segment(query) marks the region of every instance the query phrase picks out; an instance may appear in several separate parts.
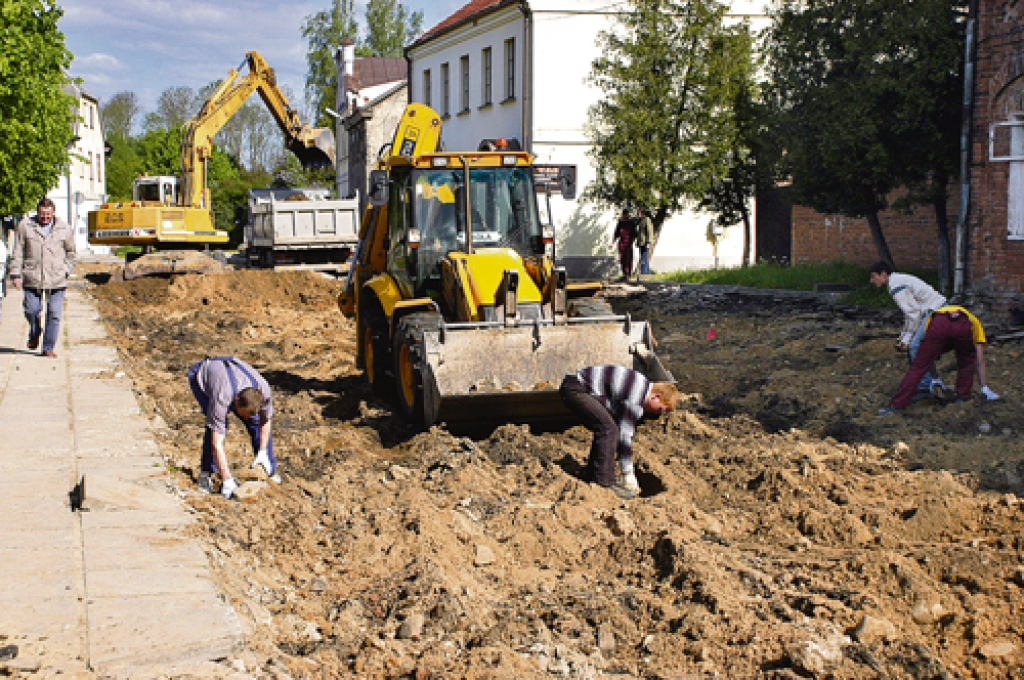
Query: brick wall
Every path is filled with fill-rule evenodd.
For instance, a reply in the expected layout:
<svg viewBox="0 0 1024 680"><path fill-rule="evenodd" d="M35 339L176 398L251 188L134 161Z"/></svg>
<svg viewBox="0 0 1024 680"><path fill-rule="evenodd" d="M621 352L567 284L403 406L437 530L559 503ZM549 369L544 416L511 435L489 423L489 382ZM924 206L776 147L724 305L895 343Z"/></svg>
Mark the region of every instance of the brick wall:
<svg viewBox="0 0 1024 680"><path fill-rule="evenodd" d="M977 76L974 94L973 138L971 176L972 203L969 218L967 289L973 299L988 306L992 312L1005 316L1024 317L1024 241L1008 239L1009 162L989 162L988 136L990 124L1024 114L1024 8L1018 0L982 0L979 4L978 27Z"/></svg>
<svg viewBox="0 0 1024 680"><path fill-rule="evenodd" d="M792 216L792 260L794 264L840 260L867 266L878 260L878 254L866 220L846 217L841 215L826 215L803 206L794 205ZM921 207L909 214L888 210L880 214L879 218L891 253L898 268L938 269L938 240L933 208ZM956 208L958 202L953 195L955 186L951 191L947 217L951 241L955 240Z"/></svg>

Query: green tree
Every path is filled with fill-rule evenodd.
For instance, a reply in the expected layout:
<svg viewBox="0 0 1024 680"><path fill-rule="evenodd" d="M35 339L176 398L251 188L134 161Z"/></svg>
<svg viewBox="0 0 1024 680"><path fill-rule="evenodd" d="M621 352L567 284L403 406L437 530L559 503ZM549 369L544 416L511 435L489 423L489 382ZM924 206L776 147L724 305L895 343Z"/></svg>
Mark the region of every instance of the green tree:
<svg viewBox="0 0 1024 680"><path fill-rule="evenodd" d="M141 111L141 106L135 93L130 91L123 91L115 94L101 107L100 113L105 136L115 131L124 139L132 136L135 123Z"/></svg>
<svg viewBox="0 0 1024 680"><path fill-rule="evenodd" d="M177 129L184 125L197 111L202 102L192 88L187 86L176 86L165 89L160 95L157 102L156 110L146 115L144 121L145 131Z"/></svg>
<svg viewBox="0 0 1024 680"><path fill-rule="evenodd" d="M182 128L176 127L172 129L152 129L138 139L139 172L149 175L178 175L181 171L181 152Z"/></svg>
<svg viewBox="0 0 1024 680"><path fill-rule="evenodd" d="M354 0L332 0L331 8L305 17L301 31L308 44L306 59L308 68L305 83L305 92L307 104L313 112L311 117L315 119L318 126L333 127L333 122L324 109L334 107L337 76L334 55L345 39L356 41L358 28L354 10Z"/></svg>
<svg viewBox="0 0 1024 680"><path fill-rule="evenodd" d="M0 5L0 214L19 214L29 211L55 185L69 163L69 145L73 139L72 108L78 102L60 89L67 81L66 72L73 56L65 47L64 36L56 25L64 11L50 0L4 0Z"/></svg>
<svg viewBox="0 0 1024 680"><path fill-rule="evenodd" d="M866 218L880 259L895 265L878 214L889 205L889 196L901 185L912 189L906 203L930 202L936 209L947 272L949 252L944 205L950 176L955 172L959 124L959 85L962 69L962 23L957 3L937 0L817 0L813 2L787 0L774 16L768 42L775 118L796 200L820 211Z"/></svg>
<svg viewBox="0 0 1024 680"><path fill-rule="evenodd" d="M400 0L368 0L365 15L368 30L367 44L373 56L384 57L402 57L405 45L418 35L421 29L423 18L422 11L409 12Z"/></svg>
<svg viewBox="0 0 1024 680"><path fill-rule="evenodd" d="M725 5L714 0L633 0L631 11L621 15L613 29L598 36L603 56L594 61L589 81L602 90L605 97L592 107L588 134L595 144L590 154L596 163L597 180L588 187L584 198L606 207L644 206L649 209L657 234L668 215L705 198L715 182L726 178L738 130L734 107L740 85L751 68L752 48L749 34L742 25L725 26Z"/></svg>
<svg viewBox="0 0 1024 680"><path fill-rule="evenodd" d="M141 161L138 150L139 144L135 139L124 135L116 129L106 134L106 141L112 147L112 152L105 165L106 173L106 189L112 201L127 201L132 199L132 185L134 180L142 171Z"/></svg>

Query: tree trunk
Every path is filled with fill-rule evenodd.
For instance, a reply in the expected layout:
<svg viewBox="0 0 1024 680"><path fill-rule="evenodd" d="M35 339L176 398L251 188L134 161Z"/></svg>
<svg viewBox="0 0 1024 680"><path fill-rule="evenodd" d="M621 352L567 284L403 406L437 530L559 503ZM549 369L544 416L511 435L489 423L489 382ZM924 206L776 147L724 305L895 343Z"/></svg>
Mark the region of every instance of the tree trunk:
<svg viewBox="0 0 1024 680"><path fill-rule="evenodd" d="M743 237L742 267L747 267L750 265L751 243L752 239L750 213L744 204L741 209L742 220L744 232Z"/></svg>
<svg viewBox="0 0 1024 680"><path fill-rule="evenodd" d="M935 213L939 249L938 274L940 290L946 295L952 288L952 273L951 250L947 208L947 193L948 183L945 178L936 178L933 206Z"/></svg>
<svg viewBox="0 0 1024 680"><path fill-rule="evenodd" d="M894 270L896 270L896 266L884 236L877 211L871 211L865 215L875 244L879 259L886 263Z"/></svg>

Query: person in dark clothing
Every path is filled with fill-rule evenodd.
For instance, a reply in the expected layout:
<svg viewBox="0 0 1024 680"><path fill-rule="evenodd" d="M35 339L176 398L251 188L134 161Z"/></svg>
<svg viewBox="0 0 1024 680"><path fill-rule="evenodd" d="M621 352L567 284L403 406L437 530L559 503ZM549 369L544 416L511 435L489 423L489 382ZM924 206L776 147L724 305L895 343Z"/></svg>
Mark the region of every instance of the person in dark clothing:
<svg viewBox="0 0 1024 680"><path fill-rule="evenodd" d="M636 239L636 227L627 210L624 210L613 231L613 245L617 243L620 265L624 279L628 280L632 273L633 263L633 246Z"/></svg>
<svg viewBox="0 0 1024 680"><path fill-rule="evenodd" d="M671 383L652 383L640 373L621 366L608 365L587 367L565 377L560 388L560 396L568 408L582 418L584 425L594 433L588 464L589 478L599 485L611 489L621 498L632 499L639 493L639 486L634 473L632 439L638 422L646 415L659 415L675 409L679 397L676 388ZM616 452L618 454L622 480L616 481L615 464Z"/></svg>

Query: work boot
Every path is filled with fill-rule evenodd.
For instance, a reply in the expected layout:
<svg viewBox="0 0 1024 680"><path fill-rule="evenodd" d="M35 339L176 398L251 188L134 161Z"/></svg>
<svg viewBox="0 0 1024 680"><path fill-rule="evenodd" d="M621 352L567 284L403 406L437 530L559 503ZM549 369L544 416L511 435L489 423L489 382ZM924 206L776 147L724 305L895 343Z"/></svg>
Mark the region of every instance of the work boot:
<svg viewBox="0 0 1024 680"><path fill-rule="evenodd" d="M944 385L941 380L935 378L932 382L930 391L933 397L940 400L944 400L946 397L945 389Z"/></svg>
<svg viewBox="0 0 1024 680"><path fill-rule="evenodd" d="M623 474L619 479L619 483L625 488L634 491L638 494L640 493L640 488L635 473Z"/></svg>
<svg viewBox="0 0 1024 680"><path fill-rule="evenodd" d="M199 491L205 494L209 494L213 492L212 479L212 473L204 471L200 473L198 480L198 487Z"/></svg>
<svg viewBox="0 0 1024 680"><path fill-rule="evenodd" d="M34 350L38 348L40 339L38 335L36 336L29 336L27 343L27 348L30 350Z"/></svg>
<svg viewBox="0 0 1024 680"><path fill-rule="evenodd" d="M640 493L638 488L634 489L626 486L620 481L615 482L617 483L607 487L603 487L610 490L623 500L632 500Z"/></svg>
<svg viewBox="0 0 1024 680"><path fill-rule="evenodd" d="M232 478L223 481L221 489L221 495L226 499L231 499L235 492L239 486L238 482Z"/></svg>

